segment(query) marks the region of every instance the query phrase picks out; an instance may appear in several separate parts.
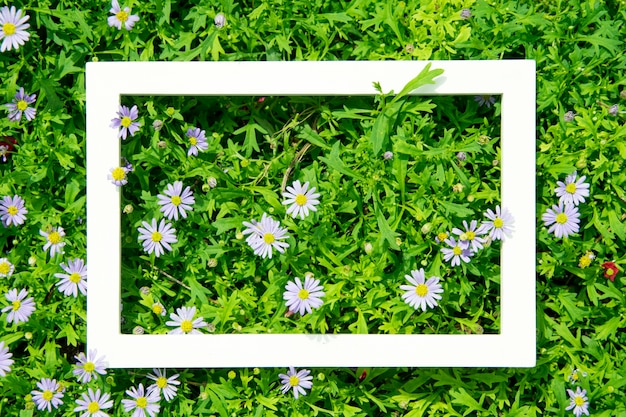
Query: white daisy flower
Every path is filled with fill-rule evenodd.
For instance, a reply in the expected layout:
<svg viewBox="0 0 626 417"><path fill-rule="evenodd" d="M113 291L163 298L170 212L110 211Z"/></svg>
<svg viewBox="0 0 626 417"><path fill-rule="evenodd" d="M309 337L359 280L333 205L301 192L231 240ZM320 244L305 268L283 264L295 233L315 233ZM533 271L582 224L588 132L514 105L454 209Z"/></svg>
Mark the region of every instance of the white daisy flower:
<svg viewBox="0 0 626 417"><path fill-rule="evenodd" d="M7 323L15 322L17 324L21 322L27 322L30 316L36 309L33 297L26 298L28 292L22 288L18 294L17 289L12 289L7 293L6 292L5 297L11 304L3 308L0 312L9 312L6 318Z"/></svg>
<svg viewBox="0 0 626 417"><path fill-rule="evenodd" d="M36 94L30 95L25 92L23 87L20 87L19 91L15 95L12 102L5 105L9 111L8 116L9 121L20 121L23 115L27 121L33 120L36 115L36 108L29 106L35 103L37 95Z"/></svg>
<svg viewBox="0 0 626 417"><path fill-rule="evenodd" d="M12 224L16 226L23 224L26 218L25 216L28 212L25 207L24 200L17 195L12 196L14 197L4 196L0 204L0 219L6 228Z"/></svg>
<svg viewBox="0 0 626 417"><path fill-rule="evenodd" d="M46 231L40 230L40 235L46 238L47 242L43 247L43 250L46 251L50 248L50 256L54 257L57 253L62 254L64 253L63 248L67 242L62 241L62 239L65 235L64 229L61 227L51 227L50 231Z"/></svg>
<svg viewBox="0 0 626 417"><path fill-rule="evenodd" d="M559 201L559 205L554 205L550 208L542 215L542 219L546 227L549 226L548 233L554 233L557 238L566 238L572 234L578 233L579 229L579 215L578 208L572 204L565 204Z"/></svg>
<svg viewBox="0 0 626 417"><path fill-rule="evenodd" d="M72 295L77 298L78 293L78 289L83 295L87 295L87 286L86 282L87 274L87 268L82 259L76 258L76 259L68 261L68 266L61 262L60 267L67 273L56 273L53 275L61 280L56 283L57 289L66 296Z"/></svg>
<svg viewBox="0 0 626 417"><path fill-rule="evenodd" d="M304 285L303 285L299 277L295 277L295 281L289 281L285 288L286 290L283 295L283 299L286 300L286 305L290 311L297 312L301 315L312 312L312 309L320 307L323 303L321 299L325 294L319 280L315 279L310 275L306 275Z"/></svg>
<svg viewBox="0 0 626 417"><path fill-rule="evenodd" d="M306 395L306 389L311 389L313 384L312 381L313 377L310 374L310 370L302 369L304 370L296 371L293 367L289 367L287 374L278 374L282 384L281 390L283 394L287 393L291 389L296 400L299 396L299 394Z"/></svg>
<svg viewBox="0 0 626 417"><path fill-rule="evenodd" d="M556 195L560 197L559 202L577 205L585 201L584 197L588 197L590 193L589 184L584 182L587 176L583 176L576 180L577 173L575 170L574 173L566 177L565 182L558 181L555 191Z"/></svg>
<svg viewBox="0 0 626 417"><path fill-rule="evenodd" d="M106 363L103 357L97 357L97 350L89 350L88 355L82 352L74 358L78 361L75 365L77 367L73 370L73 374L77 377L78 382L85 383L90 382L92 378L97 380L98 374L102 375L106 375Z"/></svg>
<svg viewBox="0 0 626 417"><path fill-rule="evenodd" d="M166 310L164 306L160 303L158 302L156 302L152 304L151 308L153 313L161 316L165 316L166 314Z"/></svg>
<svg viewBox="0 0 626 417"><path fill-rule="evenodd" d="M576 417L580 417L583 413L588 416L590 415L588 408L589 405L587 396L586 395L586 390L580 388L580 385L575 392L573 390L567 389L567 392L570 397L570 405L565 410L571 410Z"/></svg>
<svg viewBox="0 0 626 417"><path fill-rule="evenodd" d="M146 415L153 417L159 412L160 406L159 402L160 400L160 396L158 390L152 390L148 389L146 393L142 384L139 384L138 388L131 388L125 392L133 399L123 399L122 403L126 412L133 410L132 417L145 417Z"/></svg>
<svg viewBox="0 0 626 417"><path fill-rule="evenodd" d="M460 241L465 247L465 249L470 248L474 252L476 252L483 248L483 244L485 243L484 239L479 236L482 234L482 229L480 228L476 231L477 225L477 220L472 220L469 225L464 219L463 224L464 230L457 228L452 228L452 233L459 236Z"/></svg>
<svg viewBox="0 0 626 417"><path fill-rule="evenodd" d="M163 193L158 195L158 204L161 205L160 210L169 219L178 220L179 213L184 218L188 217L186 211L190 211L194 209L190 206L196 203L189 185L183 191L183 183L179 181L176 181L172 184L168 184L166 189Z"/></svg>
<svg viewBox="0 0 626 417"><path fill-rule="evenodd" d="M489 219L489 221L483 221L479 230L481 234L487 234L491 240L503 240L505 236L510 237L513 231L514 218L506 208L501 210L499 204L496 208L495 213L489 208L483 215Z"/></svg>
<svg viewBox="0 0 626 417"><path fill-rule="evenodd" d="M198 128L189 128L186 133L190 146L187 153L188 157L192 155L197 156L199 150L203 151L208 149L208 145L207 140L205 135L205 131Z"/></svg>
<svg viewBox="0 0 626 417"><path fill-rule="evenodd" d="M76 400L77 407L74 408L74 412L82 412L81 417L108 417L108 414L102 411L102 410L110 408L113 406L113 402L110 398L110 393L101 393L100 389L98 389L94 392L92 388L88 388L88 393L83 393L81 399Z"/></svg>
<svg viewBox="0 0 626 417"><path fill-rule="evenodd" d="M0 341L0 377L4 377L11 369L11 365L15 362L11 358L13 353L10 353L8 347L5 346L4 341Z"/></svg>
<svg viewBox="0 0 626 417"><path fill-rule="evenodd" d="M441 251L444 255L444 261L451 261L451 266L457 266L461 264L461 260L466 263L470 262L470 257L474 255L471 248L465 248L461 241L457 242L454 238L451 237L443 241L451 247L447 248L442 248Z"/></svg>
<svg viewBox="0 0 626 417"><path fill-rule="evenodd" d="M165 325L177 327L167 333L169 334L203 334L197 328L202 328L207 326L207 324L202 317L194 318L196 311L196 306L188 307L177 308L175 313L170 314L171 321L167 321Z"/></svg>
<svg viewBox="0 0 626 417"><path fill-rule="evenodd" d="M399 289L406 291L402 296L405 302L416 309L421 308L424 312L427 308L433 308L438 305L436 300L440 300L442 298L439 294L444 291L442 287L439 283L439 278L434 276L430 277L426 282L424 270L425 269L421 268L418 270L412 270L410 275L405 275L405 277L412 285L401 285Z"/></svg>
<svg viewBox="0 0 626 417"><path fill-rule="evenodd" d="M172 228L171 224L162 219L157 227L156 219L153 218L151 224L144 221L142 223L143 227L139 227L138 230L140 234L138 239L143 242L143 249L149 254L154 252L157 258L164 253L164 248L169 251L173 250L170 244L178 242L175 235L176 229Z"/></svg>
<svg viewBox="0 0 626 417"><path fill-rule="evenodd" d="M7 258L0 258L0 277L10 277L14 271L14 265L10 262L9 262Z"/></svg>
<svg viewBox="0 0 626 417"><path fill-rule="evenodd" d="M126 30L131 30L133 26L140 18L136 15L131 15L131 9L128 7L121 8L117 0L112 0L112 7L110 10L111 16L108 17L108 23L110 27L115 27L119 30L121 30L123 25Z"/></svg>
<svg viewBox="0 0 626 417"><path fill-rule="evenodd" d="M287 186L286 188L288 192L283 193L283 197L287 199L281 204L286 205L290 205L286 212L294 218L298 216L302 219L309 215L309 211L317 211L316 207L319 203L320 194L315 192L316 188L312 187L308 190L309 182L305 182L302 186L297 179L291 186Z"/></svg>
<svg viewBox="0 0 626 417"><path fill-rule="evenodd" d="M177 379L179 376L179 373L169 377L167 377L165 368L162 370L154 368L153 370L154 374L149 374L146 376L150 379L155 381L155 383L147 387L148 391L153 390L157 392L161 392L166 401L171 401L177 394L177 386L181 384Z"/></svg>
<svg viewBox="0 0 626 417"><path fill-rule="evenodd" d="M108 174L108 178L113 184L117 186L121 186L126 185L128 181L127 177L129 172L128 168L119 166L110 169L110 174Z"/></svg>
<svg viewBox="0 0 626 417"><path fill-rule="evenodd" d="M43 378L37 384L37 386L41 391L36 390L30 391L38 410L48 409L46 410L51 413L53 406L56 410L59 405L64 403L61 399L64 396L60 388L60 386L55 379Z"/></svg>
<svg viewBox="0 0 626 417"><path fill-rule="evenodd" d="M255 254L264 258L268 257L272 259L272 249L275 249L283 254L285 250L290 245L288 243L280 241L282 239L287 239L288 237L286 229L280 227L280 223L274 220L265 213L263 213L261 221L257 222L253 219L249 222L243 222L243 225L247 228L243 231L243 235L250 234L246 240L249 246L253 249Z"/></svg>
<svg viewBox="0 0 626 417"><path fill-rule="evenodd" d="M26 30L30 25L26 21L30 20L28 15L22 16L22 9L17 9L13 6L9 7L5 6L0 9L0 40L2 40L2 44L0 47L0 52L11 50L12 48L16 50L29 39L30 35Z"/></svg>

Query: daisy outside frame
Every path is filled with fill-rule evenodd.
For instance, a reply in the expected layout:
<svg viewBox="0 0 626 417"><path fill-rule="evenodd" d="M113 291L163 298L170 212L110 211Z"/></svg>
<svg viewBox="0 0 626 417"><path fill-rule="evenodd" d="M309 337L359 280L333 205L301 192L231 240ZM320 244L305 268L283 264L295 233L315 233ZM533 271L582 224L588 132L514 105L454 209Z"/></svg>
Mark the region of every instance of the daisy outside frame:
<svg viewBox="0 0 626 417"><path fill-rule="evenodd" d="M535 65L534 61L406 61L364 62L187 62L87 63L87 210L88 262L91 272L87 311L87 345L105 355L111 367L274 367L299 366L535 366L535 339ZM501 334L474 335L265 334L138 335L120 334L120 197L118 187L112 187L105 173L120 162L120 141L115 130L110 129L111 109L118 109L122 95L293 95L308 96L375 95L374 82L379 82L384 91L399 91L428 64L445 71L434 84L421 87L410 94L427 95L466 95L489 94L502 96L502 205L512 210L516 223L516 234L501 247ZM420 355L405 355L412 351L419 351ZM462 356L458 350L459 344L464 347Z"/></svg>

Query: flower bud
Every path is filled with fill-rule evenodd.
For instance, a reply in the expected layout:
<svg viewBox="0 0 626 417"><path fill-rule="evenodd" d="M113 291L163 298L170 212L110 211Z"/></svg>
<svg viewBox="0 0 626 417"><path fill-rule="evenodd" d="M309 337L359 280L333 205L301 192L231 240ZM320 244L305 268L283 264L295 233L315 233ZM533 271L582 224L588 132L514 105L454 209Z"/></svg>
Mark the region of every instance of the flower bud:
<svg viewBox="0 0 626 417"><path fill-rule="evenodd" d="M163 122L160 120L155 120L152 124L153 129L158 132L159 131L161 130L163 126Z"/></svg>
<svg viewBox="0 0 626 417"><path fill-rule="evenodd" d="M132 331L133 334L136 335L141 335L145 333L145 331L143 327L141 326L135 326Z"/></svg>
<svg viewBox="0 0 626 417"><path fill-rule="evenodd" d="M383 156L384 160L389 160L393 159L393 152L389 151L386 151Z"/></svg>
<svg viewBox="0 0 626 417"><path fill-rule="evenodd" d="M576 114L573 111L569 111L564 114L563 118L565 122L569 122L573 121Z"/></svg>
<svg viewBox="0 0 626 417"><path fill-rule="evenodd" d="M134 209L132 205L130 204L126 204L128 205L124 206L123 211L124 214L128 214L132 213Z"/></svg>
<svg viewBox="0 0 626 417"><path fill-rule="evenodd" d="M162 149L166 149L167 147L167 142L166 142L162 140L157 143L158 148Z"/></svg>
<svg viewBox="0 0 626 417"><path fill-rule="evenodd" d="M214 21L214 23L217 28L220 29L226 25L226 18L224 14L223 13L219 13L215 16Z"/></svg>
<svg viewBox="0 0 626 417"><path fill-rule="evenodd" d="M215 177L211 177L207 180L207 184L208 184L210 188L215 188L217 185L217 179Z"/></svg>

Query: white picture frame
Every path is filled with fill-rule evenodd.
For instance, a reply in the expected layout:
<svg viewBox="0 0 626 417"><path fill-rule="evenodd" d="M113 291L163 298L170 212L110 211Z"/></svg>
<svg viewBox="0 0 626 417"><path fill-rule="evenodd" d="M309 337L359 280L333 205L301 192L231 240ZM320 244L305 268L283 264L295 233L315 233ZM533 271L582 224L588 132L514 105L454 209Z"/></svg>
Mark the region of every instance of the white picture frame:
<svg viewBox="0 0 626 417"><path fill-rule="evenodd" d="M87 306L87 349L97 349L111 368L288 367L532 367L536 364L535 261L535 62L528 60L498 61L341 61L309 62L89 62L86 69L87 149L87 263L89 270ZM393 335L381 334L254 334L152 335L122 334L120 330L120 216L120 190L108 180L109 169L120 164L120 140L111 125L123 95L332 96L377 94L372 82L379 82L384 92L398 92L428 64L445 71L435 82L410 93L417 95L501 95L501 205L509 210L515 219L515 232L501 247L500 334Z"/></svg>

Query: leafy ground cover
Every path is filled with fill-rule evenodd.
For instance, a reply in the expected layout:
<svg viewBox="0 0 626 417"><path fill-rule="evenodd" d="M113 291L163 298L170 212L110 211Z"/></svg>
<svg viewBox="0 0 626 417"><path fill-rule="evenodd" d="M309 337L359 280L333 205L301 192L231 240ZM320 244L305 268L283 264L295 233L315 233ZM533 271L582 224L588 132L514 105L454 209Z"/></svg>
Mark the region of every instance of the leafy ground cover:
<svg viewBox="0 0 626 417"><path fill-rule="evenodd" d="M0 416L110 414L193 416L265 415L406 416L435 415L625 415L623 247L626 238L623 160L626 155L623 101L626 97L623 50L625 8L622 3L593 1L521 2L452 1L383 3L375 1L224 1L216 2L17 2L0 9L0 92L5 102L0 141L0 251ZM91 61L184 60L250 60L525 59L537 61L537 366L530 369L223 369L105 369L105 359L85 350L87 272L85 226L85 111L84 64ZM399 101L382 93L375 97L222 97L124 97L114 128L124 132L120 167L112 167L111 180L122 188L123 247L122 330L129 333L203 332L428 333L498 333L499 237L512 231L505 207L499 207L499 97L406 97ZM397 122L385 128L384 142L375 142L378 115L397 105Z"/></svg>

